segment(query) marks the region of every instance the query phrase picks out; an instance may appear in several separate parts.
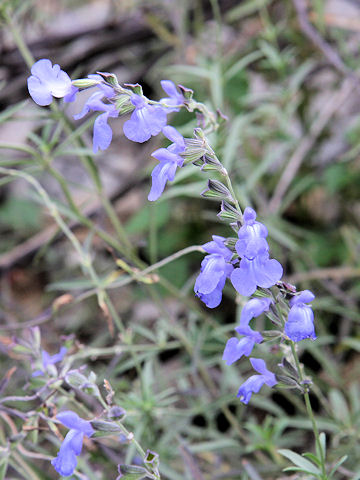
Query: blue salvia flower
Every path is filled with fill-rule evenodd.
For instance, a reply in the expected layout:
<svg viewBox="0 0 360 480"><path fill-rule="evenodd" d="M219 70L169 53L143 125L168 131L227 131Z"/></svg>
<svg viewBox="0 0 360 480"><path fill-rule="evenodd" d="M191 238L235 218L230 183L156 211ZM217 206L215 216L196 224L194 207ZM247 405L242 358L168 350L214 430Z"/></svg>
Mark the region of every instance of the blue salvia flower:
<svg viewBox="0 0 360 480"><path fill-rule="evenodd" d="M42 362L43 370L38 370L34 372L33 372L32 376L34 377L38 376L43 375L50 365L53 365L57 363L62 361L67 351L67 347L61 347L59 352L57 354L51 355L46 351L42 349L41 355L42 353Z"/></svg>
<svg viewBox="0 0 360 480"><path fill-rule="evenodd" d="M261 375L254 375L248 378L240 387L237 396L243 404L247 404L250 400L253 393L258 393L263 385L265 384L272 387L278 383L276 379L275 374L269 371L266 367L265 361L261 359L251 358L250 357L250 361L253 367Z"/></svg>
<svg viewBox="0 0 360 480"><path fill-rule="evenodd" d="M70 429L65 438L56 457L51 462L57 472L63 476L71 476L75 469L77 464L77 457L81 452L84 435L91 437L94 432L90 422L82 419L75 412L69 411L65 411L58 414L56 418L65 426Z"/></svg>
<svg viewBox="0 0 360 480"><path fill-rule="evenodd" d="M316 339L314 324L314 315L311 306L306 304L314 300L315 297L313 293L308 290L305 290L292 298L289 303L291 307L288 316L288 320L285 324L284 332L292 341L297 342L307 338Z"/></svg>
<svg viewBox="0 0 360 480"><path fill-rule="evenodd" d="M168 112L166 108L158 105L150 105L146 97L135 94L132 94L130 99L135 108L131 115L131 118L124 123L123 130L126 137L131 140L137 142L142 143L148 140L151 136L155 136L161 132L167 121L167 114Z"/></svg>
<svg viewBox="0 0 360 480"><path fill-rule="evenodd" d="M95 111L104 112L95 119L93 130L93 150L95 154L99 150L106 150L110 145L112 138L112 130L108 123L109 117L117 117L119 113L114 104L108 103L104 103L103 99L109 99L114 96L115 92L111 87L102 83L97 84L97 91L91 95L85 104L82 111L78 114L74 115L74 119L78 120L78 119L82 118L91 111ZM101 79L100 75L89 75L89 78L97 79L97 78Z"/></svg>
<svg viewBox="0 0 360 480"><path fill-rule="evenodd" d="M236 250L240 257L245 257L250 260L254 259L258 254L269 250L269 247L265 239L268 234L267 228L261 223L256 221L256 213L252 208L248 207L244 210L243 219L244 223L239 230L238 235L239 240L236 243Z"/></svg>
<svg viewBox="0 0 360 480"><path fill-rule="evenodd" d="M265 226L259 222L255 221L256 215L255 211L247 206L244 212L244 224L240 229L238 234L239 239L236 245L237 252L242 258L238 268L235 268L231 275L231 281L234 287L241 295L248 296L252 295L255 291L257 287L269 288L277 283L282 276L283 272L282 266L277 260L269 258L269 247L266 240L267 230Z"/></svg>
<svg viewBox="0 0 360 480"><path fill-rule="evenodd" d="M179 154L185 150L185 141L181 134L172 126L165 126L162 130L163 134L174 143L166 148L161 148L152 153L152 156L161 162L153 169L151 176L152 176L152 186L148 198L149 201L155 201L160 197L164 190L167 181L172 181L174 180L177 167L182 167L184 160Z"/></svg>
<svg viewBox="0 0 360 480"><path fill-rule="evenodd" d="M203 245L204 250L210 254L205 257L201 264L201 268L200 273L195 283L194 290L197 296L210 308L215 308L220 304L222 297L222 293L226 280L230 275L233 270L233 265L229 263L232 257L232 253L224 244L225 238L214 235L212 241Z"/></svg>
<svg viewBox="0 0 360 480"><path fill-rule="evenodd" d="M183 104L184 102L184 97L182 93L177 90L176 86L173 81L167 80L163 80L160 82L163 89L170 97L161 98L160 103L167 105L167 112L178 112Z"/></svg>
<svg viewBox="0 0 360 480"><path fill-rule="evenodd" d="M257 317L269 309L272 300L269 298L255 298L248 301L242 309L239 326L235 328L238 334L245 335L240 339L233 337L228 340L224 350L223 359L229 365L240 359L243 355L248 356L251 354L255 343L261 343L263 339L262 335L258 332L255 331L250 328L249 323L251 319Z"/></svg>
<svg viewBox="0 0 360 480"><path fill-rule="evenodd" d="M67 73L62 70L58 64L53 65L49 59L41 59L34 64L31 69L31 75L27 80L28 89L31 97L39 106L46 106L51 104L53 100L53 97L60 98L64 98L65 102L73 101L78 90L77 88L72 86L71 80Z"/></svg>

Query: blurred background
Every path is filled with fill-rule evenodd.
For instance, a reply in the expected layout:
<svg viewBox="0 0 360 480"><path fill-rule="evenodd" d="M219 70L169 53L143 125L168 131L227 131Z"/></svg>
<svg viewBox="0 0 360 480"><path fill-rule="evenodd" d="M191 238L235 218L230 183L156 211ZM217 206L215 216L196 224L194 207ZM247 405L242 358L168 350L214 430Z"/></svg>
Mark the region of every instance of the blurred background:
<svg viewBox="0 0 360 480"><path fill-rule="evenodd" d="M55 134L59 120L55 113L35 105L28 96L26 85L29 69L19 46L19 34L35 59L49 58L75 79L99 71L116 73L120 84L140 82L148 98L161 99L160 79L170 79L194 90L194 96L214 111L218 109L229 119L210 137L211 145L230 173L242 207L252 205L269 230L272 255L284 265L285 281L316 293L314 308L318 340L305 345L302 360L316 380L319 390L312 398L322 429L327 433L334 459L346 453L350 456L340 478L349 478L360 469L359 433L360 417L359 393L360 203L359 189L360 175L360 2L353 0L208 0L118 0L2 1L0 6L12 14L2 22L0 50L0 165L19 168L36 177L57 205L73 232L90 253L94 267L101 278L118 272L115 261L122 255L70 212L57 172L66 183L77 206L90 221L113 236L114 228L78 155L91 155L93 116L74 123L71 117L82 109L88 92L81 93L75 103L62 106L76 133L71 139L64 129ZM127 354L96 356L87 360L100 379L109 378L123 407L134 412L128 420L143 443L160 454L164 477L176 480L182 478L280 478L283 464L275 449L283 447L303 450L312 441L308 423L302 421L298 395L286 390L260 395L245 409L235 397L239 385L249 374L248 362L227 368L221 360L223 348L237 321L243 302L228 284L221 306L210 312L193 297L193 286L203 255L194 252L164 266L160 271L165 283L150 285L140 283L108 291L127 331L119 336L111 318L99 307L75 251L49 215L41 199L26 182L3 179L0 197L1 355L4 376L13 363L8 347L14 334L21 335L26 327L41 325L44 349L57 352L60 335L73 336L75 349L106 347L115 343L141 345L136 352L146 374L148 390L141 389L133 358ZM94 156L105 196L113 206L142 262L153 264L183 248L208 242L212 235L233 236L230 228L217 217L219 204L199 197L206 186L206 175L194 166L178 171L174 182L154 205L147 202L151 170L156 164L150 153L164 145L161 135L142 145L129 142L122 133L123 118L110 120L114 135L109 149ZM119 446L115 452L108 446L92 453L92 462L108 472L123 454ZM183 111L170 121L185 136L191 137L197 118ZM20 389L28 372L20 367L9 388ZM43 476L35 469L37 478L55 478L49 466ZM250 475L254 464L260 477ZM81 148L72 141L81 137Z"/></svg>

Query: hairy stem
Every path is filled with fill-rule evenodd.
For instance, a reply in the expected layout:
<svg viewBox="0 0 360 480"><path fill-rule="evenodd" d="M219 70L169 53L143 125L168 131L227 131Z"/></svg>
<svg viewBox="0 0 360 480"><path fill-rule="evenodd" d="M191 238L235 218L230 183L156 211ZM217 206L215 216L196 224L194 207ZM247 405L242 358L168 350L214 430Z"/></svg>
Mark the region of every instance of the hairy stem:
<svg viewBox="0 0 360 480"><path fill-rule="evenodd" d="M307 413L311 421L313 429L315 439L318 449L320 457L321 463L322 479L327 480L327 477L325 465L325 458L322 446L320 441L319 432L316 422L314 414L312 408L309 394L307 386L305 384L304 389L304 399L306 407ZM291 349L292 353L296 366L297 371L301 382L303 382L304 378L295 345L295 342L291 341Z"/></svg>

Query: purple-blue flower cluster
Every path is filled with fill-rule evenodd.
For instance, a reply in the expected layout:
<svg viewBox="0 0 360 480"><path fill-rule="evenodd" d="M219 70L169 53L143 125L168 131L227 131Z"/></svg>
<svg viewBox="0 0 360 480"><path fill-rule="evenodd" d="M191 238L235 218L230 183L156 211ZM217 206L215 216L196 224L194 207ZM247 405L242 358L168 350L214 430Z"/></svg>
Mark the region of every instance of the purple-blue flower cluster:
<svg viewBox="0 0 360 480"><path fill-rule="evenodd" d="M241 295L248 296L252 295L255 291L257 287L269 288L274 285L281 279L283 272L282 266L277 260L269 258L269 248L266 238L268 234L266 227L261 223L256 221L256 213L252 208L248 207L244 210L243 220L243 224L238 233L238 240L235 245L236 251L240 258L239 265L235 259L229 264L233 255L231 251L224 246L224 238L213 236L213 238L221 239L222 251L209 251L204 247L213 248L214 242L210 242L202 247L209 253L218 255L215 263L211 254L204 259L201 267L201 271L195 285L195 294L209 306L206 301L207 297L200 295L209 292L201 286L203 282L203 278L212 277L212 271L217 266L228 265L226 269L226 275L221 275L221 281L217 285L217 298L220 301L215 306L219 304L221 300L221 293L219 296L219 289L224 287L226 278L229 276L234 287ZM214 244L219 245L219 239ZM207 264L212 260L209 266Z"/></svg>
<svg viewBox="0 0 360 480"><path fill-rule="evenodd" d="M258 288L267 289L277 284L282 277L283 271L281 264L276 260L270 258L267 240L268 232L266 226L256 220L256 212L248 206L243 213L243 223L238 232L238 238L235 244L236 255L225 244L226 239L218 236L213 236L213 241L203 245L203 249L209 254L203 259L199 275L195 283L194 289L197 296L210 308L214 308L220 304L222 297L222 290L228 277L240 295L251 296ZM234 329L241 337L232 337L227 341L223 355L223 359L229 366L244 356L250 357L255 345L262 343L264 339L260 332L252 329L249 324L252 319L269 310L274 301L272 297L250 298L241 311L240 325ZM308 304L314 299L314 295L307 290L293 296L289 302L290 310L284 326L284 338L297 342L307 338L315 339L314 320L312 309ZM266 369L264 361L252 358L251 362L253 366L261 375L255 375L249 378L240 388L238 395L243 403L248 403L252 394L258 392L264 383L273 387L277 382L275 375Z"/></svg>
<svg viewBox="0 0 360 480"><path fill-rule="evenodd" d="M93 434L94 430L90 422L82 419L75 412L69 411L59 412L56 418L66 427L70 429L61 445L60 449L56 458L54 458L51 462L57 472L63 476L69 476L73 474L77 464L77 457L81 452L84 435L90 438Z"/></svg>
<svg viewBox="0 0 360 480"><path fill-rule="evenodd" d="M204 132L200 129L195 129L195 139L186 139L173 127L167 124L168 113L177 112L184 106L190 111L194 110L190 92L168 80L162 80L161 85L167 96L156 102L143 95L140 85L125 84L126 89L119 85L114 75L105 73L87 76L88 78L72 82L69 76L57 64L53 66L49 59L41 59L33 65L28 82L28 89L33 100L41 106L50 105L54 98L64 98L65 102L73 101L79 90L78 86L95 89L80 112L73 118L80 119L90 112L101 112L94 121L93 136L93 152L107 149L112 141L113 132L108 120L130 112L130 118L123 123L124 136L135 142L142 143L161 133L172 143L166 148L159 148L151 154L159 162L151 172L152 184L147 200L155 201L161 196L168 181L174 180L177 169L183 167L185 160L207 169L215 170L222 175L228 174L207 142ZM195 295L210 308L216 308L221 302L223 289L228 278L239 295L250 297L258 288L269 289L277 284L283 276L283 268L277 260L270 258L267 227L256 220L256 212L248 206L242 215L233 194L231 186L227 187L218 180L210 180L207 196L221 197L223 201L222 214L236 221L233 225L238 235L233 247L224 237L214 235L211 241L203 245L206 255L201 264L200 272L194 286ZM249 357L256 345L264 341L262 334L248 326L251 320L268 311L277 298L269 290L266 295L248 300L241 312L240 325L234 329L241 337L232 337L226 343L223 359L229 366L244 356ZM297 294L287 291L293 295L289 302L289 310L287 322L281 321L274 308L268 316L284 327L283 339L297 342L307 338L315 340L314 317L310 303L315 297L310 291L306 290ZM52 463L60 473L71 471L76 467L76 457L80 452L84 434L91 435L93 431L90 423L80 419L72 412L65 412L57 418L71 429L66 437L58 456ZM251 358L251 365L260 374L252 376L239 388L238 398L247 405L253 393L257 393L264 383L273 387L277 382L275 375L267 369L264 360ZM44 351L42 355L43 370L36 371L33 375L40 375L52 365L61 360L64 354L63 348L57 355L51 356ZM282 295L286 304L286 295Z"/></svg>
<svg viewBox="0 0 360 480"><path fill-rule="evenodd" d="M185 99L183 95L171 80L161 80L161 86L167 95L158 102L153 102L142 94L135 93L135 89L140 85L127 85L134 90L121 89L121 97L126 97L125 102L128 111L132 111L130 119L124 122L123 131L126 137L132 141L142 143L163 132L166 137L173 142L169 147L156 150L152 155L161 163L154 168L152 174L152 186L149 196L149 200L153 201L159 198L163 191L168 180L173 181L177 167L182 167L184 159L179 155L185 150L185 140L173 127L167 125L167 115L172 112L177 112L184 105ZM93 149L94 153L108 148L112 140L113 133L108 120L119 116L121 110L117 106L116 101L119 96L116 87L106 83L101 75L88 75L89 86L97 89L86 102L81 112L73 116L76 120L80 119L90 112L102 112L95 120L93 130ZM41 59L34 64L31 70L31 75L28 79L28 89L31 96L37 104L43 106L50 105L54 97L63 98L65 102L73 101L79 89L73 85L67 73L60 69L59 65L52 66L51 60Z"/></svg>

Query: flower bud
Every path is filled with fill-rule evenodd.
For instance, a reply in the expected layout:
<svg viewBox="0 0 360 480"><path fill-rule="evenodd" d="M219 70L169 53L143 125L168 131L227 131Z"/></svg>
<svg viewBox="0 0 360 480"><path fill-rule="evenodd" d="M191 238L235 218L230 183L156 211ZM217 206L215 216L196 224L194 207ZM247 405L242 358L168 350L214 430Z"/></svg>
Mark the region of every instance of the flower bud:
<svg viewBox="0 0 360 480"><path fill-rule="evenodd" d="M130 100L130 96L126 94L120 94L115 97L115 104L116 108L120 113L121 114L125 114L130 112L134 110L134 105L132 104Z"/></svg>
<svg viewBox="0 0 360 480"><path fill-rule="evenodd" d="M150 450L147 450L146 455L144 458L144 463L146 464L150 464L152 468L157 468L159 464L159 456L157 453Z"/></svg>
<svg viewBox="0 0 360 480"><path fill-rule="evenodd" d="M101 83L101 82L102 81L89 78L84 78L82 79L73 80L72 82L72 85L78 88L84 89L92 87Z"/></svg>
<svg viewBox="0 0 360 480"><path fill-rule="evenodd" d="M118 406L115 406L111 407L108 413L108 418L110 419L114 419L119 420L124 418L126 414L126 412L122 407Z"/></svg>
<svg viewBox="0 0 360 480"><path fill-rule="evenodd" d="M124 86L129 87L133 93L134 93L140 96L143 96L143 91L141 85L137 83L138 84L124 84Z"/></svg>
<svg viewBox="0 0 360 480"><path fill-rule="evenodd" d="M190 89L181 85L178 85L178 87L185 98L187 100L191 100L193 96L194 91Z"/></svg>
<svg viewBox="0 0 360 480"><path fill-rule="evenodd" d="M288 376L282 375L276 375L276 379L281 383L277 386L281 388L292 389L298 389L302 391L303 391L302 387L299 385L297 381L292 378Z"/></svg>
<svg viewBox="0 0 360 480"><path fill-rule="evenodd" d="M106 83L113 87L120 87L116 76L115 74L106 72L95 72L99 75L104 79Z"/></svg>
<svg viewBox="0 0 360 480"><path fill-rule="evenodd" d="M90 422L92 426L97 432L101 432L101 436L103 436L102 434L111 434L118 433L122 432L122 429L116 423L104 421L102 420L94 420ZM96 435L94 436L99 436L99 435L94 434Z"/></svg>
<svg viewBox="0 0 360 480"><path fill-rule="evenodd" d="M222 200L220 212L216 215L223 220L228 221L240 221L242 220L242 216L239 211L227 202Z"/></svg>
<svg viewBox="0 0 360 480"><path fill-rule="evenodd" d="M71 386L76 388L80 388L89 381L88 380L83 374L82 374L77 370L70 370L65 376L65 381Z"/></svg>
<svg viewBox="0 0 360 480"><path fill-rule="evenodd" d="M118 471L120 475L118 476L116 480L122 479L123 480L140 480L146 477L149 472L144 468L139 466L131 465L118 465Z"/></svg>
<svg viewBox="0 0 360 480"><path fill-rule="evenodd" d="M208 182L208 188L204 190L201 194L203 196L207 198L218 198L227 199L233 202L234 201L229 190L228 191L227 187L220 182L216 180L209 179Z"/></svg>

